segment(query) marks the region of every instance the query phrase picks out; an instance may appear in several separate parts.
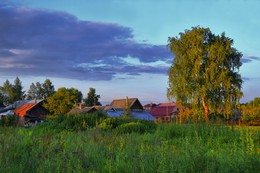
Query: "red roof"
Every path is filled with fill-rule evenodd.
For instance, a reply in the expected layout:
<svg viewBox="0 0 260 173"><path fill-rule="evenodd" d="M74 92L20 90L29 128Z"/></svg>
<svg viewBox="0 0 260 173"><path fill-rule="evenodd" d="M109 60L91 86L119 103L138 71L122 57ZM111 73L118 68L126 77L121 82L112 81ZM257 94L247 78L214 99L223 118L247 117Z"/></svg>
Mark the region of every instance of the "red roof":
<svg viewBox="0 0 260 173"><path fill-rule="evenodd" d="M176 111L176 103L162 103L158 105L153 108L152 109L150 113L154 116L157 117L168 116L172 115L172 113Z"/></svg>
<svg viewBox="0 0 260 173"><path fill-rule="evenodd" d="M161 103L157 106L164 106L173 107L177 106L176 103Z"/></svg>
<svg viewBox="0 0 260 173"><path fill-rule="evenodd" d="M18 108L14 110L14 112L16 115L23 116L27 114L27 111L31 110L33 107L37 105L38 104L25 104L23 105Z"/></svg>

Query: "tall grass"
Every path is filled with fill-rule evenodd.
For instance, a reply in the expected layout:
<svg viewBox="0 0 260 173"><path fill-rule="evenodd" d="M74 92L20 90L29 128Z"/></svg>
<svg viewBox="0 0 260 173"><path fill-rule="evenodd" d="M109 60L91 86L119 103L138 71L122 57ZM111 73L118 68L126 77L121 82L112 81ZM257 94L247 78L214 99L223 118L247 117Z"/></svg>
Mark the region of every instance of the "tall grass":
<svg viewBox="0 0 260 173"><path fill-rule="evenodd" d="M63 130L55 131L53 126L46 125L30 128L0 127L0 172L80 172L185 172L258 172L260 163L260 138L259 129L251 129L247 127L239 127L234 130L224 126L214 126L200 125L196 124L182 125L177 124L159 125L156 130L149 133L142 134L137 132L127 133L119 133L117 127L106 132L99 128L89 128L85 130Z"/></svg>

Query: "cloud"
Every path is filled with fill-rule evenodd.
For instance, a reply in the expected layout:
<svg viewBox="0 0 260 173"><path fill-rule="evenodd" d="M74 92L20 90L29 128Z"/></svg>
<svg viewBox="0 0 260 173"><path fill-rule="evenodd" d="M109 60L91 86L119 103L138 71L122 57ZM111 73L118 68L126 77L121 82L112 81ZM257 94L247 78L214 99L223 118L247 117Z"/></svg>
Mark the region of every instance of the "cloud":
<svg viewBox="0 0 260 173"><path fill-rule="evenodd" d="M242 77L243 81L250 81L250 78L248 77Z"/></svg>
<svg viewBox="0 0 260 173"><path fill-rule="evenodd" d="M154 45L142 42L142 43L135 41L132 28L127 27L112 23L104 23L80 20L74 16L65 12L24 8L17 7L9 3L9 1L3 1L0 5L0 68L0 74L11 75L18 75L43 76L69 78L87 80L111 80L118 73L123 73L131 75L137 75L144 73L166 74L168 66L152 66L148 64L159 61L169 62L172 57L166 45ZM132 57L136 58L140 61L140 65L132 65L122 59Z"/></svg>
<svg viewBox="0 0 260 173"><path fill-rule="evenodd" d="M241 62L244 63L248 63L256 60L259 61L260 61L260 57L250 56L245 56L247 57L242 57Z"/></svg>

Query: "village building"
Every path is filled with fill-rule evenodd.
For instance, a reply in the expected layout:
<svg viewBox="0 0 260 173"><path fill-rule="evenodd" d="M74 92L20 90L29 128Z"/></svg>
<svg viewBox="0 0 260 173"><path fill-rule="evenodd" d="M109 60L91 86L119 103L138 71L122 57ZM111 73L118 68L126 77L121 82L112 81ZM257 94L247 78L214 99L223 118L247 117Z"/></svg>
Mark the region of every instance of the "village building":
<svg viewBox="0 0 260 173"><path fill-rule="evenodd" d="M107 112L108 115L112 117L129 116L138 119L152 120L156 120L156 118L147 111L143 109L143 107L138 98L130 98L126 97L126 99L117 99L113 100L111 104L110 103L110 108ZM128 114L130 115L127 115Z"/></svg>
<svg viewBox="0 0 260 173"><path fill-rule="evenodd" d="M90 107L83 107L83 104L80 103L77 107L73 108L72 110L67 113L67 114L71 115L76 114L84 114L93 113L99 110L94 106Z"/></svg>
<svg viewBox="0 0 260 173"><path fill-rule="evenodd" d="M67 113L68 115L83 114L90 114L98 111L102 112L106 114L108 110L112 109L111 108L111 106L94 106L88 107L87 105L85 108L81 102L80 104Z"/></svg>
<svg viewBox="0 0 260 173"><path fill-rule="evenodd" d="M113 100L109 106L99 106L85 107L81 104L78 106L72 109L68 114L82 114L93 113L97 111L98 111L102 112L106 114L110 117L118 117L127 116L132 117L138 119L152 120L156 120L157 119L148 112L149 111L144 110L142 105L138 99L136 98L128 98L124 99L117 99Z"/></svg>
<svg viewBox="0 0 260 173"><path fill-rule="evenodd" d="M25 123L34 123L34 124L38 122L43 120L43 118L47 116L49 112L48 111L47 109L43 107L43 100L39 101L35 101L30 101L24 104L17 108L13 111L14 113L18 118L18 124L24 127Z"/></svg>
<svg viewBox="0 0 260 173"><path fill-rule="evenodd" d="M156 106L157 106L157 104L151 103L149 104L147 104L142 107L146 110L146 111L151 112L152 109Z"/></svg>
<svg viewBox="0 0 260 173"><path fill-rule="evenodd" d="M178 114L179 109L176 104L177 103L161 103L157 105L158 106L153 107L151 111L150 112L155 118L156 116L157 121L165 123L169 122L174 120L174 119Z"/></svg>

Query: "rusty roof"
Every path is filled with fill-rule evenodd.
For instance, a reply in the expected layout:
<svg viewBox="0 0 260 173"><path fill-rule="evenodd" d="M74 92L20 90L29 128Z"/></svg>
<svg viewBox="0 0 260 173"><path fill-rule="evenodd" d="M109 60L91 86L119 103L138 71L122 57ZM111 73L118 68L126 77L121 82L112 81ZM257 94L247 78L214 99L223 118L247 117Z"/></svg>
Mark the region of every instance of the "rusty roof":
<svg viewBox="0 0 260 173"><path fill-rule="evenodd" d="M14 110L14 112L16 115L23 116L27 114L27 112L37 105L38 104L26 103L28 104L23 104L23 105Z"/></svg>
<svg viewBox="0 0 260 173"><path fill-rule="evenodd" d="M132 108L131 107L134 103L134 102L139 99L135 98L128 98L126 99L116 99L112 101L111 106L112 107L116 109L126 109L128 107Z"/></svg>

